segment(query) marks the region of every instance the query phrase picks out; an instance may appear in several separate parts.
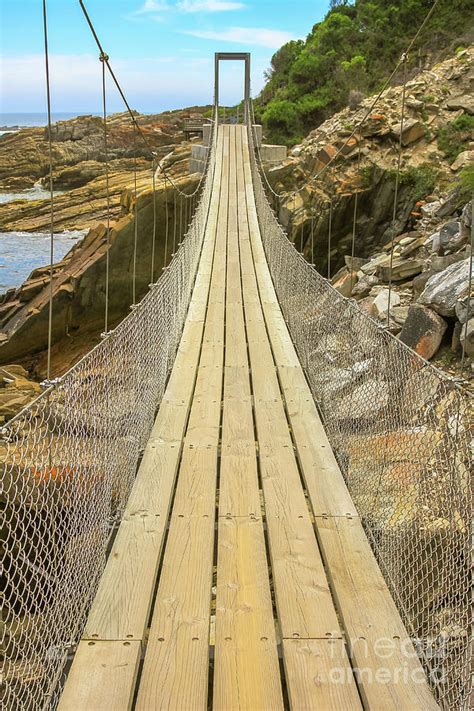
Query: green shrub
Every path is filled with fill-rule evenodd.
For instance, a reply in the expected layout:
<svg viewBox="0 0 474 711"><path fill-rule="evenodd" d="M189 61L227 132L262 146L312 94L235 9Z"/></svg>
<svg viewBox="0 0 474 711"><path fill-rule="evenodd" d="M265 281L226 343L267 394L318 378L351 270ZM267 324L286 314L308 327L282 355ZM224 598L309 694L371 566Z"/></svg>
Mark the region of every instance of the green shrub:
<svg viewBox="0 0 474 711"><path fill-rule="evenodd" d="M467 166L460 172L459 177L462 199L467 200L474 199L474 165L471 164Z"/></svg>
<svg viewBox="0 0 474 711"><path fill-rule="evenodd" d="M424 163L417 167L411 166L406 170L400 173L400 185L410 186L412 189L413 200L418 200L433 192L436 186L438 176L438 172L428 163ZM395 177L395 171L391 174Z"/></svg>
<svg viewBox="0 0 474 711"><path fill-rule="evenodd" d="M467 149L467 145L471 137L474 130L474 117L466 114L462 114L453 121L449 123L444 127L439 129L438 136L438 148L450 162L454 161L460 153Z"/></svg>
<svg viewBox="0 0 474 711"><path fill-rule="evenodd" d="M361 167L360 172L362 183L362 188L366 189L372 186L375 177L376 169L375 165L371 164L366 166Z"/></svg>
<svg viewBox="0 0 474 711"><path fill-rule="evenodd" d="M383 0L331 0L330 9L323 21L314 25L305 40L292 41L282 46L273 56L270 69L266 74L267 82L259 97L263 117L267 133L271 139L290 143L294 136L305 135L332 114L347 105L350 92L375 93L383 86L387 77L405 49L410 38L426 16L433 0L405 0L398 2ZM436 56L446 48L460 43L459 39L466 30L466 18L474 15L474 0L439 0L435 11L428 21L423 34L423 54ZM293 102L295 109L288 120L282 120L278 115L281 104L286 101ZM409 57L409 72L417 72L418 54L414 51ZM430 102L434 98L428 95L424 98ZM276 114L270 109L276 104Z"/></svg>

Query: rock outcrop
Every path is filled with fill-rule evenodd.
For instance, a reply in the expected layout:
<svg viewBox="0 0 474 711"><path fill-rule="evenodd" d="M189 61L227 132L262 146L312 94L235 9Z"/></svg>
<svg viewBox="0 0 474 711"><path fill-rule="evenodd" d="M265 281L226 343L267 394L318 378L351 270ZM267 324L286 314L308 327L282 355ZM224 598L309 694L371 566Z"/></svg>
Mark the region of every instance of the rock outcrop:
<svg viewBox="0 0 474 711"><path fill-rule="evenodd" d="M53 344L63 344L55 353L69 347L68 341L80 339L86 351L103 329L105 301L105 271L107 248L107 236L104 224L99 224L74 246L61 262L55 265L53 277ZM0 364L28 358L29 362L47 346L49 287L49 267L36 268L23 285L6 293L0 306ZM110 233L109 262L109 322L112 327L125 317L132 302L132 272L135 223L135 203L133 190L127 189L122 195L122 214L112 226ZM137 242L136 289L138 300L147 292L151 278L151 259L153 228L153 194L149 177L147 187L142 186L137 203ZM165 190L164 181L158 180L155 192L157 224L155 247L155 268L154 279L158 278L165 261L164 249L165 245L166 203L168 204L168 219L173 231L175 218L178 227L181 223L178 203L176 210L170 189ZM183 177L175 176L175 180L182 190L192 193L200 176L192 175ZM64 370L71 365L70 361L62 359ZM171 245L167 257L168 262L171 255ZM177 241L182 237L178 230Z"/></svg>
<svg viewBox="0 0 474 711"><path fill-rule="evenodd" d="M344 296L355 298L363 309L383 325L387 325L388 285L392 287L388 328L421 355L457 376L462 348L469 359L473 344L473 302L467 315L469 281L471 214L470 193L459 186L458 173L469 163L474 143L474 130L470 98L474 81L474 46L411 79L407 86L406 117L403 128L400 124L402 87L394 87L386 92L361 129L351 136L358 121L365 115L373 100L369 97L354 110L347 108L322 124L291 152L290 158L267 173L275 190L285 193L278 206L279 217L296 247L325 275L330 271L333 286ZM402 131L402 152L397 213L393 221L393 210L398 144ZM354 212L356 216L355 235L355 260L351 260ZM335 157L334 163L319 178L311 181ZM292 192L295 186L306 186L295 196ZM330 245L328 238L330 218L332 227ZM463 376L470 374L468 361ZM458 158L451 158L455 149Z"/></svg>
<svg viewBox="0 0 474 711"><path fill-rule="evenodd" d="M347 108L330 118L309 134L301 144L295 147L286 161L268 171L268 178L277 192L289 195L281 199L278 208L280 220L287 230L292 241L323 273L327 273L330 205L332 200L332 237L329 257L332 275L343 265L345 256L351 251L353 214L357 195L356 256L368 257L380 249L396 235L412 232L417 218L425 216L420 211L421 201L441 188L443 193L466 163L468 154L459 163L452 159L452 150L457 149L457 137L445 139L455 128L460 117L471 117L469 102L464 100L471 95L474 82L474 46L418 75L408 83L397 215L394 224L392 219L401 113L402 87L396 86L386 91L360 131L352 132L372 105L373 97L368 97L354 110ZM473 149L474 129L463 130L464 144L459 145L458 156ZM339 150L339 155L322 177L308 184L309 179L317 175ZM295 197L290 195L291 189L306 184L305 188Z"/></svg>
<svg viewBox="0 0 474 711"><path fill-rule="evenodd" d="M40 384L30 379L28 371L18 364L8 364L0 368L0 425L15 415L41 393L42 389Z"/></svg>
<svg viewBox="0 0 474 711"><path fill-rule="evenodd" d="M83 185L103 172L105 157L102 118L95 116L80 116L75 119L57 122L52 128L52 145L55 189L60 190ZM49 165L48 128L24 128L15 133L0 135L0 190L4 191L30 188L40 180L47 180ZM153 115L135 115L149 146L156 151L158 158L163 157L184 140L183 123L185 119L201 114L206 107L199 109L188 109ZM133 126L127 112L108 116L108 153L112 170L131 170L131 159L135 157L150 161L149 151Z"/></svg>

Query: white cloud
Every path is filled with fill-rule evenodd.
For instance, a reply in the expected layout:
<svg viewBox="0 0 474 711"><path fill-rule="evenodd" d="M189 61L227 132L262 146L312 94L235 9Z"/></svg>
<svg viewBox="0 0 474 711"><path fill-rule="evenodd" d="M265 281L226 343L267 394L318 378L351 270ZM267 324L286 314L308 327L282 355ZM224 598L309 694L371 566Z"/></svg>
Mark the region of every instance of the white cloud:
<svg viewBox="0 0 474 711"><path fill-rule="evenodd" d="M177 4L177 8L183 12L187 13L202 12L218 12L242 9L245 5L243 3L224 0L180 0Z"/></svg>
<svg viewBox="0 0 474 711"><path fill-rule="evenodd" d="M149 13L159 13L171 9L167 1L165 0L145 0L145 1L141 8L131 14L137 15Z"/></svg>
<svg viewBox="0 0 474 711"><path fill-rule="evenodd" d="M213 57L180 56L147 57L135 60L114 58L112 66L132 107L142 111L152 112L211 102L213 89ZM88 54L54 54L50 54L52 102L53 112L72 111L101 112L101 65L96 55ZM2 111L44 111L45 105L44 54L32 54L20 56L1 56L0 61ZM221 92L223 103L233 104L242 97L242 71L226 75ZM109 112L122 111L124 107L109 76L107 77ZM263 68L254 63L252 84L257 92L261 87Z"/></svg>
<svg viewBox="0 0 474 711"><path fill-rule="evenodd" d="M238 27L232 27L228 29L220 31L211 31L195 30L183 31L184 34L204 39L236 43L243 45L257 45L272 48L277 48L294 38L291 34L285 31L262 28Z"/></svg>

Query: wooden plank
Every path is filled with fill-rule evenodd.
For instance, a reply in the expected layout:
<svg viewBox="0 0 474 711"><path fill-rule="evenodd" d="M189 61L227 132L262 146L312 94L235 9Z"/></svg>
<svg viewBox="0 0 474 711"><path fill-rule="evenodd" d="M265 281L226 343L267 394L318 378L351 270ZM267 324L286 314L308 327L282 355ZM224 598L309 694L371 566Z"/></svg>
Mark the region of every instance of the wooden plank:
<svg viewBox="0 0 474 711"><path fill-rule="evenodd" d="M289 421L291 425L300 466L315 516L327 515L334 516L357 516L357 511L351 497L323 426L306 379L300 365L296 366L277 366Z"/></svg>
<svg viewBox="0 0 474 711"><path fill-rule="evenodd" d="M204 329L203 317L206 311L210 287L210 278L215 249L218 204L214 200L210 207L197 279L193 291L190 310L184 327L174 366L120 527L87 622L84 640L136 640L139 647L144 641L169 512L170 503L182 450L182 443L195 386L197 369ZM97 687L107 689L109 667L114 664L116 646L111 642L102 647L101 665L88 670L86 662L95 663L93 655L76 656L72 666L68 693L71 699L81 698L86 677L94 678ZM221 139L218 148L213 189L219 190L223 145ZM134 677L124 675L123 681L129 683L129 695L133 696ZM93 704L80 705L76 707L95 708Z"/></svg>
<svg viewBox="0 0 474 711"><path fill-rule="evenodd" d="M172 518L163 564L139 689L136 708L141 710L158 709L207 709L209 645L209 626L214 536L214 517L210 511L207 515L189 517L180 515ZM209 489L214 485L208 482Z"/></svg>
<svg viewBox="0 0 474 711"><path fill-rule="evenodd" d="M214 522L217 470L217 447L219 440L224 341L225 262L226 256L229 161L228 132L222 131L220 135L223 153L215 250L202 347L193 400L185 440L170 525L136 705L136 709L205 709L207 705L210 607L214 545Z"/></svg>
<svg viewBox="0 0 474 711"><path fill-rule="evenodd" d="M342 640L331 639L329 640L283 640L283 655L291 708L300 711L356 711L362 707L354 678Z"/></svg>
<svg viewBox="0 0 474 711"><path fill-rule="evenodd" d="M173 370L149 440L124 514L124 518L116 538L85 628L83 639L136 639L143 640L150 609L176 475L181 455L182 442L195 385L197 367L203 332L203 324L198 322L186 323ZM207 285L202 283L197 298L208 294L209 280ZM206 245L214 246L214 238L206 236Z"/></svg>
<svg viewBox="0 0 474 711"><path fill-rule="evenodd" d="M81 641L76 652L74 663L69 673L58 707L59 711L78 711L84 709L96 711L128 711L132 706L134 688L140 660L140 643L131 641Z"/></svg>
<svg viewBox="0 0 474 711"><path fill-rule="evenodd" d="M166 522L166 518L140 511L134 516L124 518L120 527L104 573L102 577L98 594L94 600L83 635L83 640L143 640L152 601L152 593L155 583Z"/></svg>
<svg viewBox="0 0 474 711"><path fill-rule="evenodd" d="M283 709L283 703L263 527L260 517L260 502L246 338L240 276L239 233L240 225L237 208L240 197L237 192L236 161L239 149L239 132L233 127L233 164L230 174L226 295L226 336L219 508L214 683L213 710L226 710Z"/></svg>
<svg viewBox="0 0 474 711"><path fill-rule="evenodd" d="M314 515L347 515L356 516L357 512L348 491L323 427L312 395L302 369L280 308L271 278L261 241L252 189L249 167L246 163L246 184L248 192L248 212L251 229L250 233L252 252L265 322L268 330L279 379L302 473L309 495ZM244 147L244 152L248 154L248 143Z"/></svg>
<svg viewBox="0 0 474 711"><path fill-rule="evenodd" d="M373 554L359 519L333 517L316 519L316 530L339 609L363 701L368 708L399 709L426 711L438 708L429 688L421 665Z"/></svg>
<svg viewBox="0 0 474 711"><path fill-rule="evenodd" d="M218 575L217 581L215 661L213 711L266 709L272 711L283 708L283 703L269 583L262 522L244 517L219 519Z"/></svg>
<svg viewBox="0 0 474 711"><path fill-rule="evenodd" d="M301 367L295 361L296 354L279 307L264 254L252 192L250 168L246 163L246 185L248 193L248 210L251 233L252 252L267 326L283 391L303 476L307 486L314 512L325 512L329 517L315 517L315 523L318 539L346 635L351 642L351 658L358 669L356 676L365 706L374 708L429 709L437 708L404 626L379 568L358 517L350 518L346 516L355 510L330 447ZM377 645L388 637L395 645L390 661L377 656ZM408 679L399 680L404 671L408 673Z"/></svg>
<svg viewBox="0 0 474 711"><path fill-rule="evenodd" d="M322 638L341 635L327 580L301 483L269 341L266 332L260 325L263 320L261 304L255 298L258 293L250 246L249 226L246 218L239 234L242 264L246 277L243 281L244 305L248 339L259 454L277 607L283 638ZM240 160L239 183L245 188L243 151ZM249 201L253 197L247 193L247 206L241 205L247 215Z"/></svg>

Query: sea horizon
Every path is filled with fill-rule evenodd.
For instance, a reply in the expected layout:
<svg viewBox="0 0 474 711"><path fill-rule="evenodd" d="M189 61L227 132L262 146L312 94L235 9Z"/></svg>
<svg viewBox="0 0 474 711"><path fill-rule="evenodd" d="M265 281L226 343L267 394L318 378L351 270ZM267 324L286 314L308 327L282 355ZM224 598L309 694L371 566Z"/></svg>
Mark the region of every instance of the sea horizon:
<svg viewBox="0 0 474 711"><path fill-rule="evenodd" d="M45 126L47 123L47 112L0 112L0 127L32 127ZM89 115L100 115L99 112L87 111L77 111L73 112L52 112L52 119L53 122L74 118L78 116Z"/></svg>

